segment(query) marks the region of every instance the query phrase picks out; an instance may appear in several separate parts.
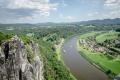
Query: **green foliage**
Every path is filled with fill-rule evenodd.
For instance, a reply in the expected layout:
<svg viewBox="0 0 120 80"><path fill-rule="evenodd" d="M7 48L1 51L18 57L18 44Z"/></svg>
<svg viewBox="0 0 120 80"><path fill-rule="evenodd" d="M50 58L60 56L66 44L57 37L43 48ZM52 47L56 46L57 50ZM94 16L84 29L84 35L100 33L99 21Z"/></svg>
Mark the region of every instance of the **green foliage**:
<svg viewBox="0 0 120 80"><path fill-rule="evenodd" d="M118 74L120 73L120 61L115 59L117 59L117 56L115 55L119 55L118 52L119 54L119 49L116 49L114 45L116 44L115 41L116 40L118 44L120 41L118 40L118 36L120 33L118 32L102 32L98 34L97 34L93 32L94 33L88 33L83 35L79 37L79 39L83 38L85 39L89 39L87 40L94 42L92 43L97 43L94 45L98 45L103 47L107 49L106 53L105 54L100 52L94 51L94 52L89 50L89 49L84 48L81 44L80 46L78 41L77 45L78 43L78 49L80 50L80 54L85 58L91 63L93 64L94 62L98 67L99 65L98 69L99 68L106 73L109 77L113 78ZM92 39L88 38L90 37L94 39Z"/></svg>
<svg viewBox="0 0 120 80"><path fill-rule="evenodd" d="M120 28L118 28L117 27L116 32L120 32Z"/></svg>
<svg viewBox="0 0 120 80"><path fill-rule="evenodd" d="M44 37L43 40L50 42L55 42L59 40L59 36L55 33L51 34L50 34Z"/></svg>
<svg viewBox="0 0 120 80"><path fill-rule="evenodd" d="M112 59L111 60L103 54L99 53L95 52L97 53L94 53L85 49L84 50L81 46L80 50L82 55L87 58L87 60L91 62L92 63L94 63L98 65L101 69L102 70L106 73L108 74L108 73L110 69L111 73L109 73L110 76L112 76L114 72L114 76L112 78L115 76L116 73L116 75L120 73L120 62Z"/></svg>
<svg viewBox="0 0 120 80"><path fill-rule="evenodd" d="M91 33L84 34L79 37L82 39L87 39L88 37L92 37L93 35L93 37L97 34L101 32L89 32Z"/></svg>
<svg viewBox="0 0 120 80"><path fill-rule="evenodd" d="M53 44L57 44L60 42L58 42L60 38L64 38L65 39L73 35L80 34L82 34L88 32L94 31L96 37L96 32L101 31L107 31L114 30L118 29L120 25L82 25L78 23L72 23L66 24L67 23L63 24L54 24L49 25L47 24L43 25L37 24L1 24L0 27L0 31L8 34L19 35L22 40L23 40L25 44L27 44L29 43L31 38L25 35L30 33L34 34L34 39L38 39L37 41L39 44L40 50L44 63L44 74L45 80L72 80L74 79L70 72L66 69L65 65L60 60L59 62L58 57L55 51L56 51L53 46L55 45ZM32 51L28 48L27 50L28 54L27 53L29 62L33 62L34 60L34 55L32 55ZM7 30L8 27L14 29L12 30ZM4 39L4 37L0 37L0 41L2 41L1 38ZM42 26L46 26L46 27L42 27ZM51 26L52 27L47 27L49 26ZM90 34L87 35L90 36ZM110 71L106 72L109 73L109 72ZM92 34L91 35L92 37Z"/></svg>
<svg viewBox="0 0 120 80"><path fill-rule="evenodd" d="M32 51L28 45L25 46L25 47L27 51L27 58L30 63L33 63L34 61L34 57L35 55Z"/></svg>
<svg viewBox="0 0 120 80"><path fill-rule="evenodd" d="M5 34L1 32L0 33L0 44L3 42L1 41L11 38L11 35Z"/></svg>
<svg viewBox="0 0 120 80"><path fill-rule="evenodd" d="M30 37L29 37L25 35L20 35L20 37L25 44L25 45L29 43L30 41Z"/></svg>
<svg viewBox="0 0 120 80"><path fill-rule="evenodd" d="M99 43L101 43L105 41L106 40L112 40L117 38L120 33L118 32L109 32L102 34L96 37L96 41Z"/></svg>
<svg viewBox="0 0 120 80"><path fill-rule="evenodd" d="M40 39L36 41L38 42L40 46L39 45L41 53L41 54L43 58L44 64L44 74L45 80L74 80L73 76L71 76L71 73L70 73L62 62L63 61L61 61L57 59L57 55L54 51L53 49L52 51L52 45L50 43L43 41Z"/></svg>

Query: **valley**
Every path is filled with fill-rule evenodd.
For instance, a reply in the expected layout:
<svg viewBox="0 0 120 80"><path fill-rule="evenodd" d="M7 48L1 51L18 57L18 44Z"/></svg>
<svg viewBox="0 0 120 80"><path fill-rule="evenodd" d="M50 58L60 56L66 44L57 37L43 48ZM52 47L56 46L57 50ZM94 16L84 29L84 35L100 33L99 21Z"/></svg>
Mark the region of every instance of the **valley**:
<svg viewBox="0 0 120 80"><path fill-rule="evenodd" d="M107 24L86 24L76 23L56 24L51 24L21 24L0 24L0 51L1 49L0 56L0 64L2 65L0 71L1 76L0 77L1 80L7 79L18 78L22 76L23 80L26 76L26 78L26 80L30 80L27 76L30 76L26 74L24 77L21 75L25 74L25 70L23 70L25 66L22 62L24 62L31 65L33 71L31 72L30 73L28 69L28 74L31 74L31 77L31 79L38 80L50 80L94 80L92 79L99 80L107 80L117 78L118 75L119 77L120 69L120 48L119 43L120 45L120 39L119 24L115 24L111 25ZM10 68L5 67L6 62L4 62L5 58L5 54L4 49L2 47L5 42L11 42L11 38L12 39L14 38L18 40L18 41L22 42L21 44L25 46L21 49L19 46L18 42L14 44L18 46L14 46L12 47L13 48L7 52L8 56L13 55L14 55L14 53L19 56L21 50L25 51L23 56L26 59L22 59L22 57L19 57L15 56L15 60L21 61L19 66L18 71L21 70L19 76L15 77L12 75L8 76L9 72L4 72L4 75L2 70L4 67L4 70L8 70ZM35 70L35 63L39 62L38 58L40 59L41 63ZM38 76L38 73L41 76L36 79L36 76ZM12 51L16 50L18 52L12 52L11 54L11 50L13 50ZM18 75L18 73L15 73L14 75ZM7 76L3 78L2 75ZM9 47L13 45L11 44L10 43ZM14 68L11 70L16 71ZM38 72L35 72L37 68ZM9 62L9 59L6 60ZM22 64L24 67L21 67ZM9 64L13 64L15 63L11 63ZM21 80L21 77L20 79L17 80ZM46 27L41 27L44 26Z"/></svg>

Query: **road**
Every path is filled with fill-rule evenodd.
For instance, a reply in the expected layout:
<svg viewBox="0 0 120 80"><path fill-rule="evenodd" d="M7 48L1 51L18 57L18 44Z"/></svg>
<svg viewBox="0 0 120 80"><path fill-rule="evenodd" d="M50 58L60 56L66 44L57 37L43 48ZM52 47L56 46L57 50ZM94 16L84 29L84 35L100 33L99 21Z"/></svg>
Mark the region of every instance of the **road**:
<svg viewBox="0 0 120 80"><path fill-rule="evenodd" d="M61 50L62 50L62 57L64 61L64 62L68 68L69 68L71 72L77 79L78 80L109 80L106 74L98 69L94 66L91 64L78 53L77 48L77 44L76 46L77 42L77 38L75 37L73 37L73 38L66 42L63 46Z"/></svg>

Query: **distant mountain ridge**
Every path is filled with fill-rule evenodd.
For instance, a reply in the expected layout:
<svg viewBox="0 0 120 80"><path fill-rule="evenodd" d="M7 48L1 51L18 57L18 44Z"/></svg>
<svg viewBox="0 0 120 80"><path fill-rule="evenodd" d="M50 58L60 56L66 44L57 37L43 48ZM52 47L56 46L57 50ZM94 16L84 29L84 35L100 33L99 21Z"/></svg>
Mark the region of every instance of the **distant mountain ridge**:
<svg viewBox="0 0 120 80"><path fill-rule="evenodd" d="M94 20L84 21L78 22L81 24L120 24L120 18L116 18L114 19L108 19L98 20Z"/></svg>
<svg viewBox="0 0 120 80"><path fill-rule="evenodd" d="M34 26L32 25L40 26L44 26L57 25L61 25L74 24L102 24L100 25L104 24L108 25L109 24L120 24L120 18L117 18L113 19L109 19L95 20L82 21L76 22L61 22L59 23L51 22L37 23L16 23L6 24L9 25L16 25L14 26L18 25L17 26L21 25L26 26ZM4 23L0 23L0 25L7 25Z"/></svg>

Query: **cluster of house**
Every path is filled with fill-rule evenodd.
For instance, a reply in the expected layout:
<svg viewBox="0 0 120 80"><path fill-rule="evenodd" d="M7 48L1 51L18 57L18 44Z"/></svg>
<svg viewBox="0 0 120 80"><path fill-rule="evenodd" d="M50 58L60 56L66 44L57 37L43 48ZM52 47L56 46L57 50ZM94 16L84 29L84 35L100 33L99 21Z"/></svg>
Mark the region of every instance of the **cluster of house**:
<svg viewBox="0 0 120 80"><path fill-rule="evenodd" d="M83 46L83 47L88 49L94 52L106 52L107 50L108 49L104 47L99 45L94 41L92 41L84 39L80 39L79 44Z"/></svg>

